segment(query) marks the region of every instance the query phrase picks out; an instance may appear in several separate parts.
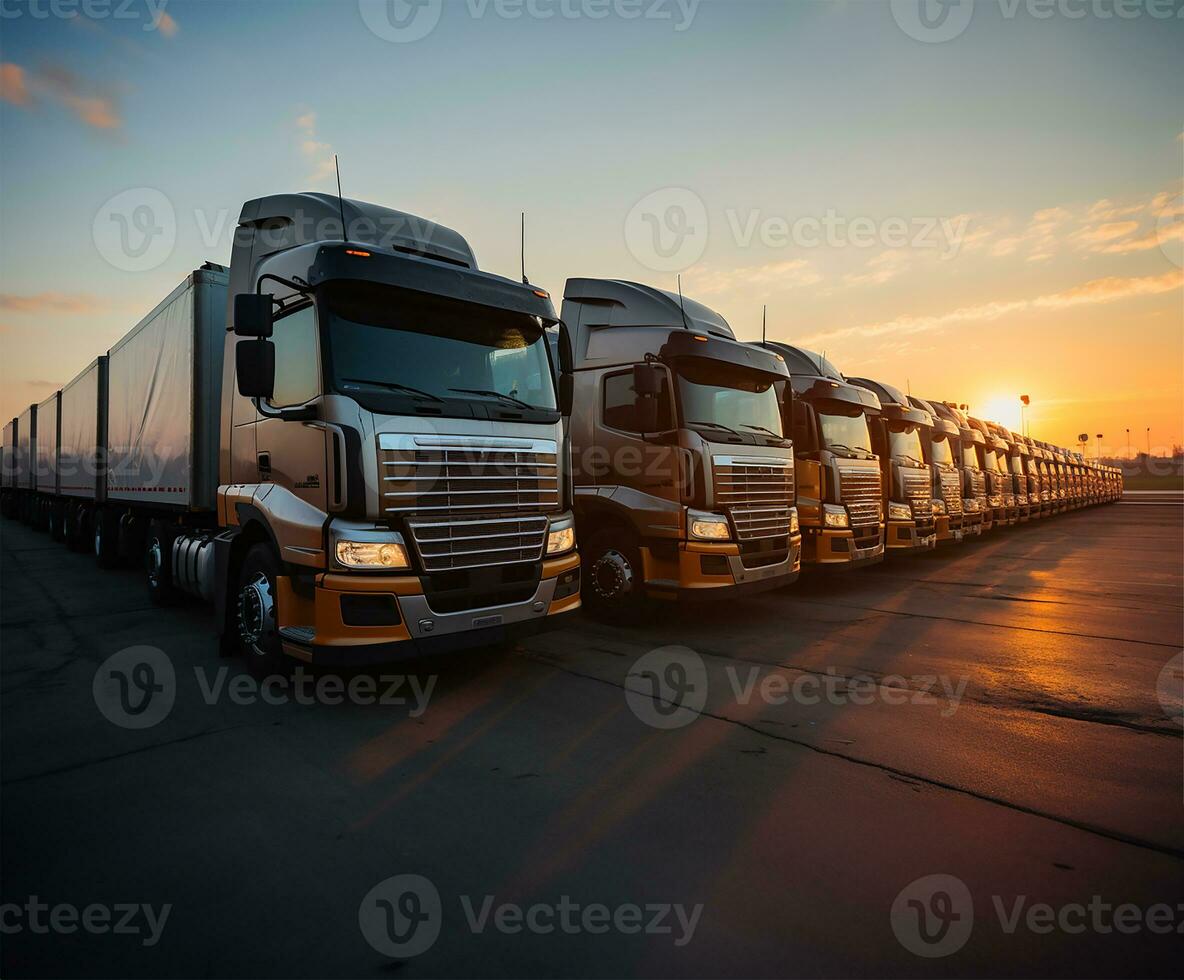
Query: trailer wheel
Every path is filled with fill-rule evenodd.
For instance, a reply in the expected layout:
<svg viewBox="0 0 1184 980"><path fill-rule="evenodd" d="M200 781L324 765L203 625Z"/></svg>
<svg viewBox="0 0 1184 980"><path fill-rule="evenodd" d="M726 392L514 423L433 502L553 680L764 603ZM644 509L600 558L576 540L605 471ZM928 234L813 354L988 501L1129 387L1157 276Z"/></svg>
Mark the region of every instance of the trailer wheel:
<svg viewBox="0 0 1184 980"><path fill-rule="evenodd" d="M174 536L168 526L159 521L150 521L145 540L144 559L148 595L151 603L155 605L167 605L177 597L177 591L172 580L172 549Z"/></svg>
<svg viewBox="0 0 1184 980"><path fill-rule="evenodd" d="M114 568L118 562L118 538L119 518L117 513L109 507L95 511L92 518L92 539L93 549L97 564L102 568Z"/></svg>
<svg viewBox="0 0 1184 980"><path fill-rule="evenodd" d="M57 542L63 542L65 538L65 505L55 501L48 504L48 528L51 539Z"/></svg>
<svg viewBox="0 0 1184 980"><path fill-rule="evenodd" d="M48 501L42 499L38 497L33 499L32 508L32 516L31 525L34 530L39 531L45 531L48 526Z"/></svg>
<svg viewBox="0 0 1184 980"><path fill-rule="evenodd" d="M89 536L87 524L87 508L81 504L68 509L64 519L67 549L74 551L81 552L89 549Z"/></svg>
<svg viewBox="0 0 1184 980"><path fill-rule="evenodd" d="M270 545L261 543L251 547L240 566L237 590L232 600L234 620L240 653L244 658L249 674L260 679L269 676L286 673L287 663L282 650L278 632L277 587L279 564Z"/></svg>
<svg viewBox="0 0 1184 980"><path fill-rule="evenodd" d="M631 623L638 619L644 607L644 577L640 553L632 534L623 528L611 527L593 533L586 547L581 547L583 584L582 597L594 615L614 623Z"/></svg>

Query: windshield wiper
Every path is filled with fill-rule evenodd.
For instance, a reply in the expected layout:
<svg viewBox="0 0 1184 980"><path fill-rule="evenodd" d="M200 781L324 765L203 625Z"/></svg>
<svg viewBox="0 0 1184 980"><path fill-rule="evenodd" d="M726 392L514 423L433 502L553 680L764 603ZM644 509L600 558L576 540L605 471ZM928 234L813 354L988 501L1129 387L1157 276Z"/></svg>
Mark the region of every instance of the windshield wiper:
<svg viewBox="0 0 1184 980"><path fill-rule="evenodd" d="M753 429L757 431L763 432L777 439L783 439L785 437L763 426L752 424L742 424L743 427Z"/></svg>
<svg viewBox="0 0 1184 980"><path fill-rule="evenodd" d="M739 437L743 435L736 430L726 425L720 423L707 421L686 421L684 424L688 427L692 427L699 426L723 430Z"/></svg>
<svg viewBox="0 0 1184 980"><path fill-rule="evenodd" d="M905 453L898 453L897 455L904 459L916 464L918 466L923 466L926 464L921 460L917 459L909 454Z"/></svg>
<svg viewBox="0 0 1184 980"><path fill-rule="evenodd" d="M465 388L451 388L448 390L459 392L474 394L497 398L504 400L527 409L537 409L540 407L531 404L520 399L515 396L494 390Z"/></svg>
<svg viewBox="0 0 1184 980"><path fill-rule="evenodd" d="M342 378L343 382L363 385L405 392L417 397L443 403L444 400L435 394L416 388L398 383L377 380L350 378Z"/></svg>
<svg viewBox="0 0 1184 980"><path fill-rule="evenodd" d="M836 443L828 443L825 448L832 451L843 450L851 454L860 453L871 455L870 450L859 447L854 449L844 444Z"/></svg>

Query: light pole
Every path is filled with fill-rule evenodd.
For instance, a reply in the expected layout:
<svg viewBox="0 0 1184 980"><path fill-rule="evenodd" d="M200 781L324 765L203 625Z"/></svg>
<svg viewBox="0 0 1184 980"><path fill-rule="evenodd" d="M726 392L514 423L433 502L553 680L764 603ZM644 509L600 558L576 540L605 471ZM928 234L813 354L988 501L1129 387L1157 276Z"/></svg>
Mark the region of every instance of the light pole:
<svg viewBox="0 0 1184 980"><path fill-rule="evenodd" d="M1146 432L1147 457L1150 458L1151 451L1150 442L1150 427L1146 427Z"/></svg>
<svg viewBox="0 0 1184 980"><path fill-rule="evenodd" d="M1025 421L1025 410L1030 404L1030 397L1027 395L1020 395L1021 407L1021 434L1027 436L1028 434Z"/></svg>
<svg viewBox="0 0 1184 980"><path fill-rule="evenodd" d="M1097 460L1100 464L1101 454L1101 441L1103 438L1103 434L1100 433L1096 435L1097 441Z"/></svg>

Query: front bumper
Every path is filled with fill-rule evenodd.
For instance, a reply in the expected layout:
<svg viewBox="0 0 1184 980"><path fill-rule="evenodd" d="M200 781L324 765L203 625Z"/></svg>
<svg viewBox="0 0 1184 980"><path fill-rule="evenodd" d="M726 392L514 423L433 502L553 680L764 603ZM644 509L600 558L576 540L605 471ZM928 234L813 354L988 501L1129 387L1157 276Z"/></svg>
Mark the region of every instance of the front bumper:
<svg viewBox="0 0 1184 980"><path fill-rule="evenodd" d="M784 558L761 563L749 555L747 565L737 542L722 542L680 541L674 559L660 557L652 547L641 547L641 554L647 595L656 599L722 599L768 591L791 584L799 577L802 558L802 535L796 534L788 537L788 548Z"/></svg>
<svg viewBox="0 0 1184 980"><path fill-rule="evenodd" d="M887 522L886 539L886 549L891 552L908 552L929 550L935 547L937 539L936 530L932 528L919 532L915 521L891 521Z"/></svg>
<svg viewBox="0 0 1184 980"><path fill-rule="evenodd" d="M885 553L882 523L878 540L873 546L857 547L851 529L825 529L811 528L803 530L803 563L834 568L861 566L881 561Z"/></svg>
<svg viewBox="0 0 1184 980"><path fill-rule="evenodd" d="M534 595L524 601L441 613L433 610L418 575L365 575L318 573L311 590L296 587L291 578L281 577L277 583L277 614L283 651L299 660L316 664L352 666L390 662L433 653L469 649L554 627L560 617L580 608L579 582L580 560L576 551L545 561ZM372 610L382 608L389 610L380 623L362 626L346 608L351 603ZM571 593L555 598L560 589Z"/></svg>

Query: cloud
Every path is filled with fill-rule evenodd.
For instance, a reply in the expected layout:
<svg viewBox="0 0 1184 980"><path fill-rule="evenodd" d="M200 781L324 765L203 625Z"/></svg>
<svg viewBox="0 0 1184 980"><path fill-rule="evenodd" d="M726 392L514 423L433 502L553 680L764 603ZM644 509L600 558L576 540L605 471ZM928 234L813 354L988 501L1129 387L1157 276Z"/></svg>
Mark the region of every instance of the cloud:
<svg viewBox="0 0 1184 980"><path fill-rule="evenodd" d="M162 10L159 14L156 24L157 28L163 36L170 39L176 36L179 27L175 19L167 12Z"/></svg>
<svg viewBox="0 0 1184 980"><path fill-rule="evenodd" d="M4 63L0 68L0 98L14 104L33 107L40 96L69 109L83 124L99 130L114 130L123 127L115 97L97 91L94 83L81 78L63 66L45 63L37 72L12 63Z"/></svg>
<svg viewBox="0 0 1184 980"><path fill-rule="evenodd" d="M760 286L788 289L815 284L821 281L821 277L809 262L803 259L793 259L759 266L710 271L695 277L693 287L697 294L719 294L733 289Z"/></svg>
<svg viewBox="0 0 1184 980"><path fill-rule="evenodd" d="M1160 294L1184 287L1184 270L1173 270L1158 276L1125 278L1109 277L1089 281L1071 289L1026 300L997 301L960 308L938 315L922 316L902 315L891 320L869 323L816 334L802 339L805 346L815 346L824 341L830 342L852 336L875 337L893 334L912 334L933 331L972 322L985 322L1034 309L1061 309L1087 304L1101 304L1134 297Z"/></svg>
<svg viewBox="0 0 1184 980"><path fill-rule="evenodd" d="M307 179L311 182L317 182L335 174L336 166L331 145L318 139L316 131L316 112L309 111L296 116L296 125L301 134L300 151L315 167Z"/></svg>
<svg viewBox="0 0 1184 980"><path fill-rule="evenodd" d="M72 294L53 292L44 292L38 294L22 296L10 293L0 293L0 310L6 310L18 313L92 313L107 306L104 302L86 294Z"/></svg>
<svg viewBox="0 0 1184 980"><path fill-rule="evenodd" d="M1069 241L1079 247L1090 248L1110 242L1116 239L1127 237L1139 228L1139 221L1130 221L1112 222L1094 226L1085 226L1069 236Z"/></svg>
<svg viewBox="0 0 1184 980"><path fill-rule="evenodd" d="M0 100L24 107L30 104L31 98L27 85L25 72L22 67L13 63L0 63Z"/></svg>
<svg viewBox="0 0 1184 980"><path fill-rule="evenodd" d="M1056 309L1086 304L1106 303L1137 296L1154 295L1172 291L1184 287L1184 270L1172 270L1162 275L1130 278L1106 277L1090 281L1066 291L1039 297L1032 302L1035 307Z"/></svg>
<svg viewBox="0 0 1184 980"><path fill-rule="evenodd" d="M863 273L848 273L842 279L846 286L880 285L896 277L909 266L910 255L902 248L883 252L868 261Z"/></svg>

